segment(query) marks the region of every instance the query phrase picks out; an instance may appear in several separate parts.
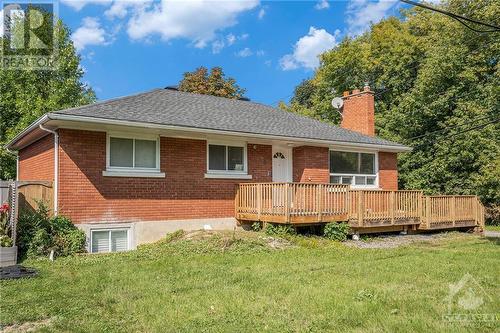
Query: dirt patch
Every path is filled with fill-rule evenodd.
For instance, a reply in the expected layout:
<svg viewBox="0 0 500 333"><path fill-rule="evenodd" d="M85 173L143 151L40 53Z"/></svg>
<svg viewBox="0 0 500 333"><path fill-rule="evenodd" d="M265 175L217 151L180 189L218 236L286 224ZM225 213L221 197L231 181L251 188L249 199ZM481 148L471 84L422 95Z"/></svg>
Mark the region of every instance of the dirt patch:
<svg viewBox="0 0 500 333"><path fill-rule="evenodd" d="M347 241L343 244L352 247L372 249L385 248L396 248L418 242L426 242L433 243L448 239L466 237L475 237L469 234L445 233L433 233L431 234L398 235L389 235L369 236L358 241L350 240Z"/></svg>
<svg viewBox="0 0 500 333"><path fill-rule="evenodd" d="M218 239L218 242L224 247L228 247L237 241L262 244L272 249L283 249L295 246L289 241L289 240L277 237L267 236L260 233L245 231L214 231L198 230L183 233L178 239L181 240L198 241L209 240L214 238Z"/></svg>
<svg viewBox="0 0 500 333"><path fill-rule="evenodd" d="M20 324L16 324L3 327L0 327L0 332L3 333L10 333L33 332L47 326L51 325L52 321L51 317L50 319L46 319L32 322L27 322Z"/></svg>

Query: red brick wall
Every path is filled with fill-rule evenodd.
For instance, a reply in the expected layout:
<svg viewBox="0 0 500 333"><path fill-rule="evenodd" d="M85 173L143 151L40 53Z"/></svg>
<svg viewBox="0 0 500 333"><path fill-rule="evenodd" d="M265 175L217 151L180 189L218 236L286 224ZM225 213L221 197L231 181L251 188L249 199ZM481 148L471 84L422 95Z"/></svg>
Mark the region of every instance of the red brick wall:
<svg viewBox="0 0 500 333"><path fill-rule="evenodd" d="M166 173L166 178L141 178L103 177L102 172L106 166L106 133L71 130L60 130L60 192L59 207L61 214L68 216L76 223L91 222L134 221L147 221L176 219L233 217L235 185L245 181L240 179L205 179L206 163L206 142L202 140L167 138L162 137L160 141L160 170ZM268 145L260 145L248 144L248 171L253 177L252 182L271 182L272 158L272 147Z"/></svg>
<svg viewBox="0 0 500 333"><path fill-rule="evenodd" d="M54 138L52 134L50 134L20 150L18 153L19 159L19 180L27 181L30 180L39 180L54 181Z"/></svg>
<svg viewBox="0 0 500 333"><path fill-rule="evenodd" d="M302 146L293 148L293 178L294 182L304 182L329 183L329 149L325 147Z"/></svg>
<svg viewBox="0 0 500 333"><path fill-rule="evenodd" d="M379 188L386 190L398 190L398 182L397 159L397 153L379 152L378 158L379 160Z"/></svg>
<svg viewBox="0 0 500 333"><path fill-rule="evenodd" d="M369 86L366 91L360 92L356 90L350 95L344 97L344 104L342 112L343 113L341 127L348 129L367 135L374 136L375 134L375 123L374 112L375 114L374 96L373 92L369 91Z"/></svg>

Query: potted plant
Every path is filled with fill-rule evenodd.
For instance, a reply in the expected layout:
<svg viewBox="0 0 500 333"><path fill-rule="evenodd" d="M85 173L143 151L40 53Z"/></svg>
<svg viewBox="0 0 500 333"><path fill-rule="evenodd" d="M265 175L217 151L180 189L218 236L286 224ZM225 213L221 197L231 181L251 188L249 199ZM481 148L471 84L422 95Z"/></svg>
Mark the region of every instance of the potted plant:
<svg viewBox="0 0 500 333"><path fill-rule="evenodd" d="M17 262L17 246L14 245L12 237L11 230L9 222L9 206L6 202L0 206L0 267L15 265Z"/></svg>

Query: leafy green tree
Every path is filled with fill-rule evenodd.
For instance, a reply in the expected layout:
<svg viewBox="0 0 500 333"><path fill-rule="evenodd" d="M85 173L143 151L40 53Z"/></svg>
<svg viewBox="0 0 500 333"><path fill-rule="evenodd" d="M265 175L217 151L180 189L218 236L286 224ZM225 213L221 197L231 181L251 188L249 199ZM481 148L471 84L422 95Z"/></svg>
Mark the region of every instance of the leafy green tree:
<svg viewBox="0 0 500 333"><path fill-rule="evenodd" d="M15 156L2 147L19 132L47 112L78 106L94 102L96 98L92 89L82 82L84 72L80 66L80 58L77 54L70 38L69 29L60 21L54 26L58 47L57 67L53 70L21 69L8 69L0 65L0 148L0 179L15 179ZM5 42L0 37L0 42Z"/></svg>
<svg viewBox="0 0 500 333"><path fill-rule="evenodd" d="M370 30L361 36L344 39L337 47L321 55L321 64L310 81L313 93L305 99L300 85L289 107L291 111L311 116L324 121L339 123L339 119L330 104L333 89L339 95L344 91L362 87L366 81L376 91L376 129L379 136L413 146L413 151L399 156L400 188L413 189L422 189L429 193L478 194L487 205L500 204L500 127L499 123L500 77L499 69L500 33L476 33L444 15L419 8L403 11L402 19L392 17L372 26ZM448 0L440 5L446 10L500 26L500 4L493 0Z"/></svg>
<svg viewBox="0 0 500 333"><path fill-rule="evenodd" d="M223 97L237 99L243 97L245 90L237 85L235 79L226 77L221 67L213 67L208 74L207 68L203 67L198 67L194 72L185 72L183 78L179 84L179 90L181 91L218 96Z"/></svg>

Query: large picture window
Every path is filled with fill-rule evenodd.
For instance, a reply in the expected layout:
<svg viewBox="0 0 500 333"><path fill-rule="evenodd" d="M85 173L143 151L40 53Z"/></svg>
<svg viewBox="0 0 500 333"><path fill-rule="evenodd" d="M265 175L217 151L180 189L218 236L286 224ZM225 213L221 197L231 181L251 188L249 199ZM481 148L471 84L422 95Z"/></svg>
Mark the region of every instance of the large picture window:
<svg viewBox="0 0 500 333"><path fill-rule="evenodd" d="M243 173L247 173L246 166L246 151L245 146L233 145L208 144L208 172L216 172Z"/></svg>
<svg viewBox="0 0 500 333"><path fill-rule="evenodd" d="M154 136L141 136L135 137L131 136L108 134L107 155L107 170L112 171L148 172L159 172L159 138Z"/></svg>
<svg viewBox="0 0 500 333"><path fill-rule="evenodd" d="M376 159L376 154L372 153L351 152L337 151L332 150L330 153L330 183L339 184L345 184L353 186L360 186L373 187L377 186Z"/></svg>

